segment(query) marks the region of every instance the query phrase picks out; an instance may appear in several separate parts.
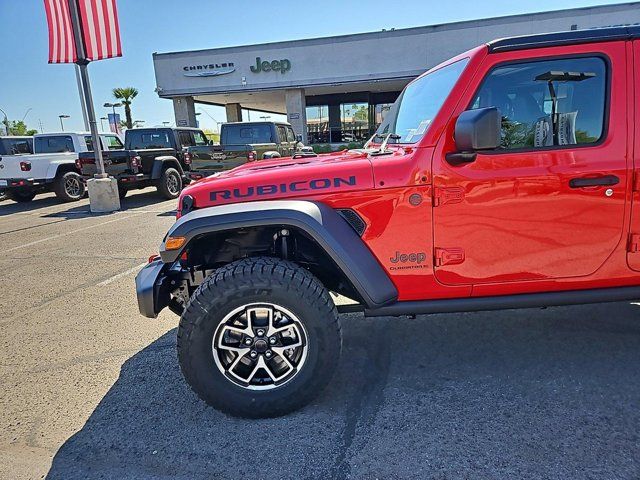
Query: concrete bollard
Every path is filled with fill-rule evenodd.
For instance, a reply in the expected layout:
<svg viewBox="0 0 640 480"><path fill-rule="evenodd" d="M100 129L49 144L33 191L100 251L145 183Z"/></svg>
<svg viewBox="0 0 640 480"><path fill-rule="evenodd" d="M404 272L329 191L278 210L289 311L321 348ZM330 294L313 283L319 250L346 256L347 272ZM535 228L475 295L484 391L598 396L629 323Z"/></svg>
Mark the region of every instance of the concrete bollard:
<svg viewBox="0 0 640 480"><path fill-rule="evenodd" d="M120 200L118 192L118 186L116 178L94 178L88 180L87 184L90 203L90 209L92 213L101 213L112 212L120 209Z"/></svg>

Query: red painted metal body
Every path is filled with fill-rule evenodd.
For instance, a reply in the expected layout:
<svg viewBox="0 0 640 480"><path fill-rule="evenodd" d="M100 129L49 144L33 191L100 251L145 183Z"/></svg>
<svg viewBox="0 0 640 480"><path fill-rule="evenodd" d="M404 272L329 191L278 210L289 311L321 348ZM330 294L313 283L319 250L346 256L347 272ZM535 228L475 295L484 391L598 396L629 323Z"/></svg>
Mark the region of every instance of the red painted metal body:
<svg viewBox="0 0 640 480"><path fill-rule="evenodd" d="M615 41L488 54L484 45L450 60L446 64L468 57L465 70L419 144L388 146L394 153L374 157L361 152L345 152L300 159L288 158L251 163L189 186L183 193L193 196L196 208L244 201L292 198L316 200L335 208L352 208L368 223L362 238L398 288L399 300L454 298L640 285L640 235L640 197L640 41ZM446 154L456 151L453 133L456 119L469 105L484 76L496 65L515 60L579 55L594 54L606 58L611 72L605 138L597 144L568 148L478 154L475 162L454 167L445 161ZM569 188L569 179L615 174L621 181L613 187ZM604 195L607 188L613 188L612 195Z"/></svg>

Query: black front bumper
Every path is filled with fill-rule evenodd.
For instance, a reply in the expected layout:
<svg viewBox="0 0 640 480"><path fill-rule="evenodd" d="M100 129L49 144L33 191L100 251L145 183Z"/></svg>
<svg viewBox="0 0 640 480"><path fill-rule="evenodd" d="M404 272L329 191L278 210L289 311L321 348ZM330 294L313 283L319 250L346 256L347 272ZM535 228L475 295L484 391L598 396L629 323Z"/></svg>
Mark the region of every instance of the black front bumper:
<svg viewBox="0 0 640 480"><path fill-rule="evenodd" d="M170 281L166 275L166 271L170 268L170 264L164 264L160 258L151 262L142 269L136 277L136 288L139 311L143 315L149 318L156 318L159 312L168 305L170 294L169 289Z"/></svg>

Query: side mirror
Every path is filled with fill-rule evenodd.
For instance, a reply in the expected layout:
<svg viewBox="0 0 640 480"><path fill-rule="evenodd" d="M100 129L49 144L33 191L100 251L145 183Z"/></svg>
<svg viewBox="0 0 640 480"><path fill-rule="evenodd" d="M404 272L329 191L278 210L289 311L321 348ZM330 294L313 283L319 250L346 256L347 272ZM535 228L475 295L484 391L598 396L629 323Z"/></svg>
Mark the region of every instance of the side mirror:
<svg viewBox="0 0 640 480"><path fill-rule="evenodd" d="M499 109L495 107L487 107L478 109L468 110L461 113L456 122L454 135L456 146L459 152L447 154L447 160L452 166L475 161L477 150L489 150L498 148L500 144L501 122L501 114Z"/></svg>

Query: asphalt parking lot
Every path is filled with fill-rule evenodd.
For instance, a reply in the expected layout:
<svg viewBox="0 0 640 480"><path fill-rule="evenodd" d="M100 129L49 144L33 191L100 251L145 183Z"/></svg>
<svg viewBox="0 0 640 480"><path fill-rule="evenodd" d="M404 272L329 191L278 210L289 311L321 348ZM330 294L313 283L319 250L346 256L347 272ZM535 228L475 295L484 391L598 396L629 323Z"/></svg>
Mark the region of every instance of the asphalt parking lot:
<svg viewBox="0 0 640 480"><path fill-rule="evenodd" d="M437 479L484 478L639 479L640 473L640 306L630 303L471 314L423 316L416 319L364 319L356 314L342 315L344 339L342 363L328 389L307 408L285 417L267 420L243 420L225 416L201 403L182 380L175 354L176 316L165 311L156 321L141 317L136 310L134 274L156 248L173 219L174 202L161 202L152 189L129 194L118 214L90 216L87 201L59 205L53 196L40 196L28 205L0 202L0 329L0 479L172 478L197 479L359 478L364 479L432 478Z"/></svg>

